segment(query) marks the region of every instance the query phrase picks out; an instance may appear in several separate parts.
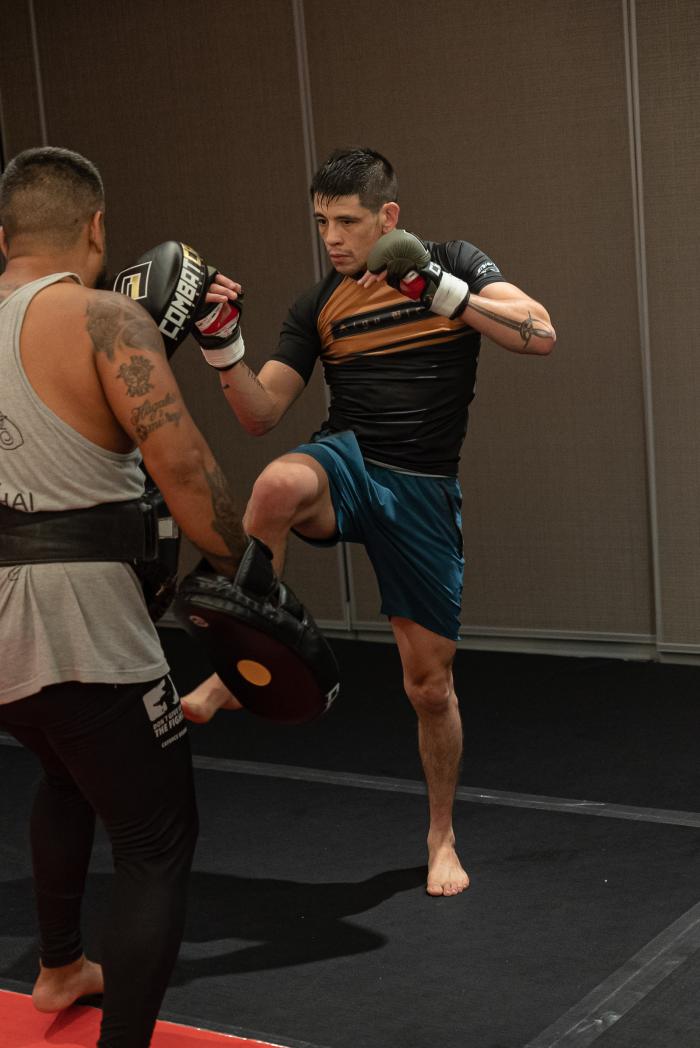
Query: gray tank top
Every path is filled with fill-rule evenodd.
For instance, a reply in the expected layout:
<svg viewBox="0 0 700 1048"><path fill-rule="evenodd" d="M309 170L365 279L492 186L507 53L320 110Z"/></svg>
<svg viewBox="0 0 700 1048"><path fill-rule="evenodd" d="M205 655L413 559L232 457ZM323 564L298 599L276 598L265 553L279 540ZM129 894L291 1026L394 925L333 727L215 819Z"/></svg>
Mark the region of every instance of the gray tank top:
<svg viewBox="0 0 700 1048"><path fill-rule="evenodd" d="M33 694L49 684L71 681L123 684L151 680L169 672L155 628L149 617L137 577L128 565L121 563L58 563L0 567L0 704ZM145 487L139 451L118 455L91 442L54 414L35 393L21 365L20 334L25 313L34 295L47 286L75 274L57 273L24 285L0 303L0 504L25 512L69 510L137 498Z"/></svg>

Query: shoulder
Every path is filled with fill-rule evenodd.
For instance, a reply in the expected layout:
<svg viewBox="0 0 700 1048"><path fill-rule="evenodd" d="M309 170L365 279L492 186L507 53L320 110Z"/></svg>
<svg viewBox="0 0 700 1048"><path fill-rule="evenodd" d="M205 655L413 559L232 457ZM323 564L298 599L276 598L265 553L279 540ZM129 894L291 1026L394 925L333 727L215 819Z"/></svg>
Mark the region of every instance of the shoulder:
<svg viewBox="0 0 700 1048"><path fill-rule="evenodd" d="M453 240L440 243L423 240L432 257L442 268L466 280L475 293L488 284L505 279L497 263L479 247L465 240Z"/></svg>
<svg viewBox="0 0 700 1048"><path fill-rule="evenodd" d="M142 306L136 301L123 294L113 291L84 288L86 309L94 313L99 313L109 316L116 315L140 317L148 315Z"/></svg>
<svg viewBox="0 0 700 1048"><path fill-rule="evenodd" d="M147 350L164 354L164 350L162 338L154 321L141 305L127 296L115 292L91 289L85 289L87 293L84 308L85 326L96 353L104 353L110 361L114 356L115 351L121 347Z"/></svg>
<svg viewBox="0 0 700 1048"><path fill-rule="evenodd" d="M332 293L342 281L343 277L337 271L333 270L319 281L296 298L289 311L290 315L299 318L304 317L315 323L315 319Z"/></svg>

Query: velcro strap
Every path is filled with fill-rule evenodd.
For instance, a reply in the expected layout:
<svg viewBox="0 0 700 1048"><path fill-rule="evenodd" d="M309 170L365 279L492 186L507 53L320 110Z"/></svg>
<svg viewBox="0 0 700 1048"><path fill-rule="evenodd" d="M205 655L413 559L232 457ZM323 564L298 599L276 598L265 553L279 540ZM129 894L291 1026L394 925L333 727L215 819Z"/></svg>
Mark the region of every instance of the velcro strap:
<svg viewBox="0 0 700 1048"><path fill-rule="evenodd" d="M6 566L38 563L130 561L136 560L151 561L157 557L158 545L158 520L155 508L146 498L68 511L27 513L0 506L0 565Z"/></svg>

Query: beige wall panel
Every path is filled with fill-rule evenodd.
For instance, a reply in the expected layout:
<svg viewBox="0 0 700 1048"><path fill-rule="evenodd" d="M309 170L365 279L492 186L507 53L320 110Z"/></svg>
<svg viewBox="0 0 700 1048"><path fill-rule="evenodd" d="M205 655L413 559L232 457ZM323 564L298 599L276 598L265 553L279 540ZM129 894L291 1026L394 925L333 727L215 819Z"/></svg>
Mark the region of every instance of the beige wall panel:
<svg viewBox="0 0 700 1048"><path fill-rule="evenodd" d="M478 395L463 459L465 542L469 559L463 623L478 628L582 632L647 636L652 630L644 438L622 6L609 0L500 0L442 0L428 9L418 0L361 1L352 6L352 40L338 29L349 16L341 0L309 1L306 8L314 113L319 160L335 145L361 143L380 149L396 163L401 183L402 225L433 239L462 237L479 245L496 259L507 278L547 304L558 331L559 345L550 360L522 359L486 343L482 355ZM376 594L365 561L353 557L358 620L376 620Z"/></svg>
<svg viewBox="0 0 700 1048"><path fill-rule="evenodd" d="M700 8L694 0L660 4L651 0L637 0L642 158L649 295L649 319L652 366L658 492L661 593L661 643L700 645L700 316L700 177Z"/></svg>
<svg viewBox="0 0 700 1048"><path fill-rule="evenodd" d="M115 271L134 260L145 249L170 237L189 241L211 262L241 281L247 289L244 324L248 360L256 370L276 345L278 329L289 303L314 279L292 7L286 3L235 3L213 0L205 5L195 0L118 0L108 6L85 0L35 0L50 142L80 150L98 163L107 187L111 265ZM305 438L324 416L323 386L318 376L278 430L261 440L245 436L223 400L216 375L204 365L195 343L188 341L174 357L174 366L192 412L238 492L242 510L255 477L269 461ZM335 552L317 553L296 542L290 558L289 579L321 619L344 619L344 597Z"/></svg>

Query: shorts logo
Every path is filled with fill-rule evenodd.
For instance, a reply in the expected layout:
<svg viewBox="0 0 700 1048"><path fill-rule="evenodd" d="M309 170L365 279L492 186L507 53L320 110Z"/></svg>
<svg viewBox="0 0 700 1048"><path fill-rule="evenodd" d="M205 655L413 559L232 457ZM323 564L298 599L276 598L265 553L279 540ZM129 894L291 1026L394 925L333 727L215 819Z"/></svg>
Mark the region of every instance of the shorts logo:
<svg viewBox="0 0 700 1048"><path fill-rule="evenodd" d="M121 293L136 301L147 298L151 264L151 260L144 263L140 263L122 271L115 282L114 291Z"/></svg>
<svg viewBox="0 0 700 1048"><path fill-rule="evenodd" d="M161 748L164 748L183 736L187 729L184 723L184 717L178 695L169 676L166 676L143 696L143 702L149 718L152 724L155 736L161 740Z"/></svg>

